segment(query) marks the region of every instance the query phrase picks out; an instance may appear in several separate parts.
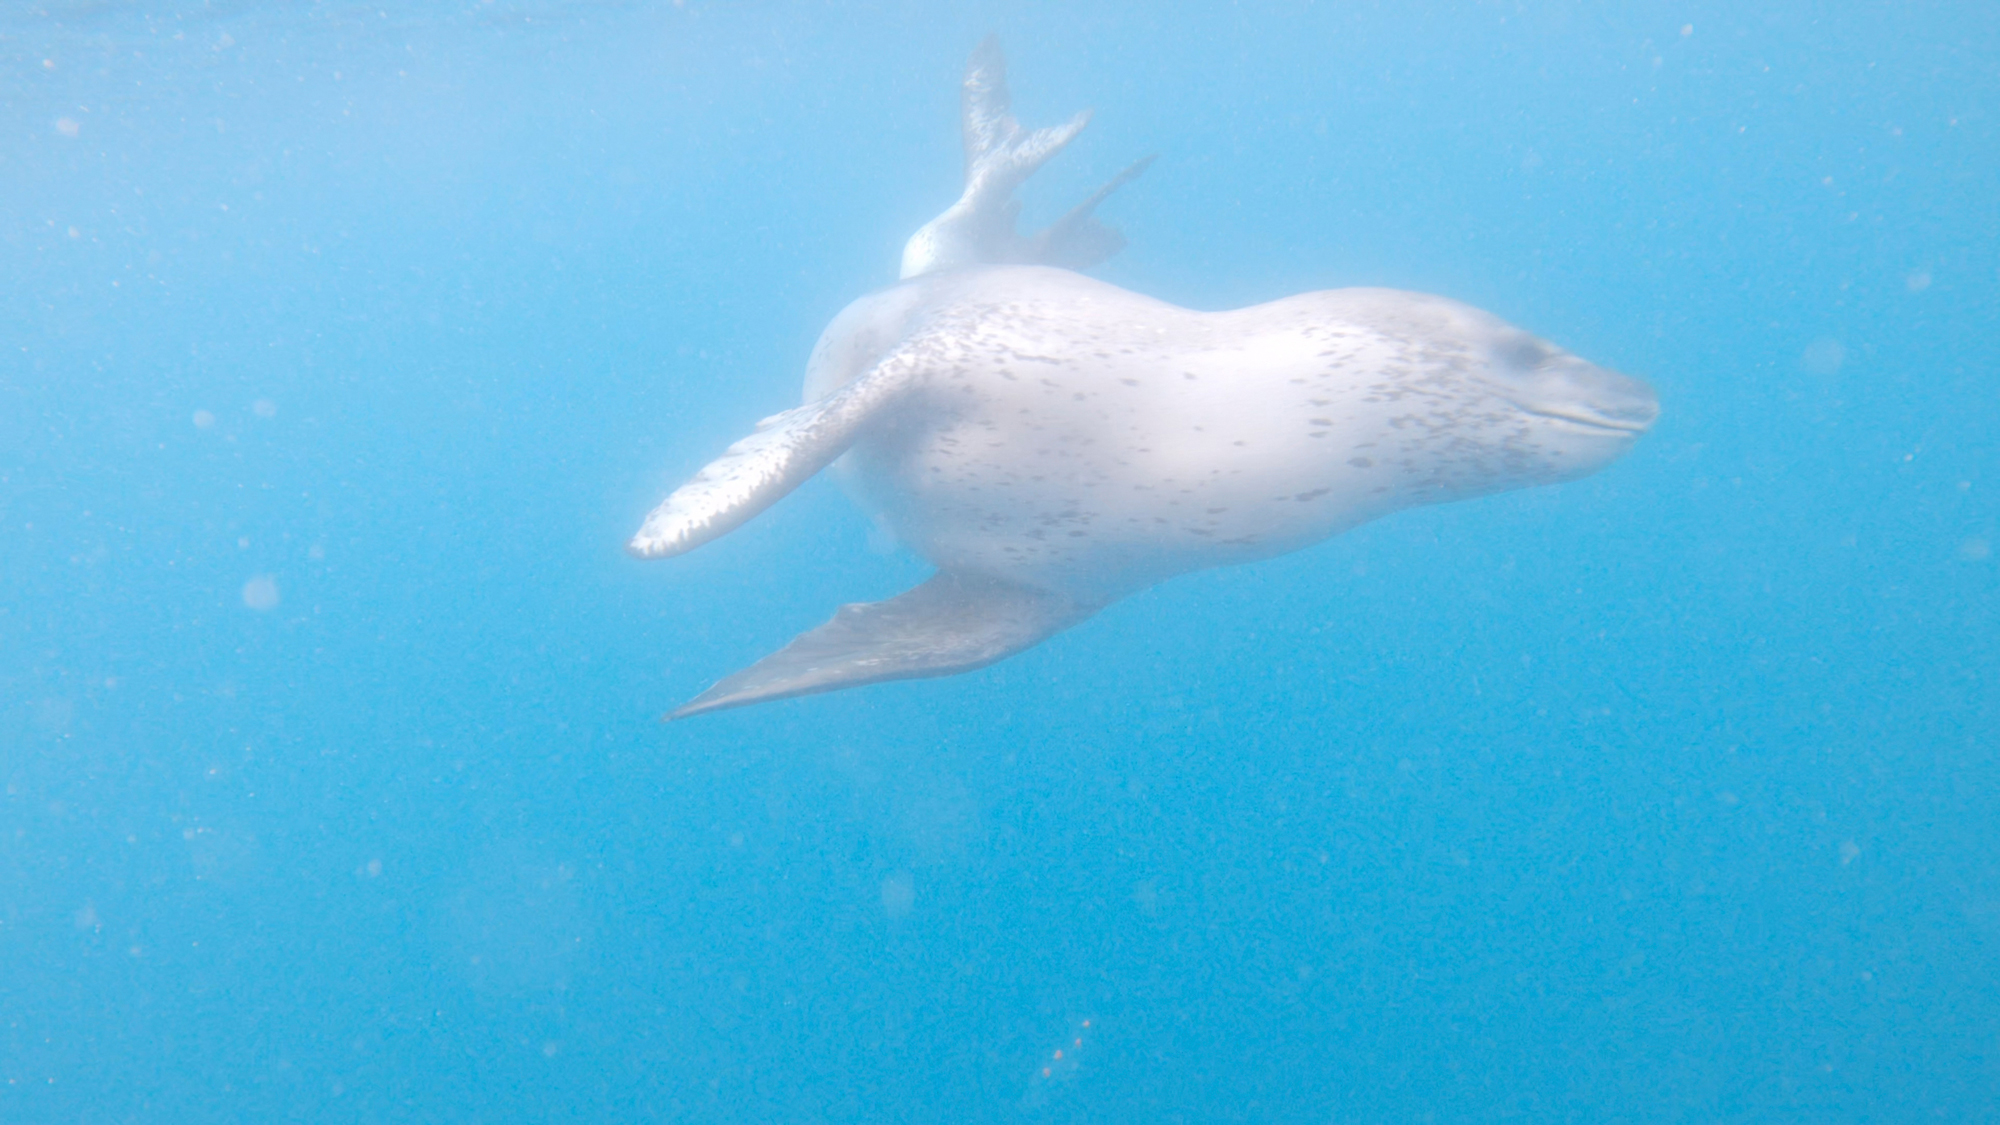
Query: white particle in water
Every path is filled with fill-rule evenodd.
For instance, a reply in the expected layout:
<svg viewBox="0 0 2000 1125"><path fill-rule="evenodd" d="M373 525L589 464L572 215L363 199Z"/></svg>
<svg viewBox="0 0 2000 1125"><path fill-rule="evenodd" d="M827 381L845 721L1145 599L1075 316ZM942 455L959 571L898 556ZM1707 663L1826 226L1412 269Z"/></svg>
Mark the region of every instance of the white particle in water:
<svg viewBox="0 0 2000 1125"><path fill-rule="evenodd" d="M894 872L882 881L880 892L881 900L885 913L892 919L907 916L914 906L915 889L912 877L907 872Z"/></svg>
<svg viewBox="0 0 2000 1125"><path fill-rule="evenodd" d="M248 608L261 612L273 609L280 603L280 593L274 577L267 575L259 575L251 578L243 586L241 595L244 603Z"/></svg>
<svg viewBox="0 0 2000 1125"><path fill-rule="evenodd" d="M1828 376L1838 373L1844 363L1846 350L1840 342L1830 337L1821 337L1808 344L1800 355L1800 366L1810 374Z"/></svg>

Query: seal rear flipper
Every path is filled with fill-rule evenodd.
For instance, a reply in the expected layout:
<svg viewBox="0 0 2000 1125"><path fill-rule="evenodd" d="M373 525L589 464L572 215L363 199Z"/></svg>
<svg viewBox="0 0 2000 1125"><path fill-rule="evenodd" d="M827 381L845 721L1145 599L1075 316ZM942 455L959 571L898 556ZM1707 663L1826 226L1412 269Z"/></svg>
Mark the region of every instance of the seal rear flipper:
<svg viewBox="0 0 2000 1125"><path fill-rule="evenodd" d="M1090 197L1028 240L1022 260L1028 263L1052 266L1080 271L1104 262L1124 248L1126 241L1122 233L1097 219L1092 212L1105 198L1146 171L1157 157L1150 155L1133 163L1101 187Z"/></svg>
<svg viewBox="0 0 2000 1125"><path fill-rule="evenodd" d="M911 236L904 248L901 270L904 279L943 270L1021 261L1022 241L1015 232L1012 193L1038 169L1073 140L1089 122L1089 112L1080 113L1063 125L1027 130L1012 116L1005 61L996 36L988 35L970 58L961 89L962 130L965 155L965 182L961 198Z"/></svg>
<svg viewBox="0 0 2000 1125"><path fill-rule="evenodd" d="M738 441L655 507L627 546L628 552L643 559L676 556L713 540L747 522L842 454L877 416L909 386L909 363L893 361L881 364L819 400L762 420L752 434Z"/></svg>
<svg viewBox="0 0 2000 1125"><path fill-rule="evenodd" d="M941 572L923 584L886 601L843 605L829 622L800 636L781 650L724 679L666 717L673 719L749 704L899 679L944 676L976 669L1023 650L1091 616L1100 607L1081 605L1057 594L982 577Z"/></svg>
<svg viewBox="0 0 2000 1125"><path fill-rule="evenodd" d="M985 200L987 206L995 206L1079 134L1090 119L1089 111L1079 113L1064 125L1024 130L1011 113L1011 99L1006 80L1006 62L996 35L988 34L971 55L963 82L961 98L962 130L966 161L966 197Z"/></svg>

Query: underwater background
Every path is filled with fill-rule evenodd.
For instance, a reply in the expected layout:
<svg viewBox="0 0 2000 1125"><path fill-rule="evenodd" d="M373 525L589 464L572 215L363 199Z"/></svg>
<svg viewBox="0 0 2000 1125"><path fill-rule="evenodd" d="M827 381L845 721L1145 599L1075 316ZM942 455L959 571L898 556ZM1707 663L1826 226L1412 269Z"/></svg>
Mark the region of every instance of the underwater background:
<svg viewBox="0 0 2000 1125"><path fill-rule="evenodd" d="M1999 560L2000 9L1988 3L588 3L6 2L0 26L0 1122L1975 1122L2000 1108ZM812 341L844 303L893 279L903 240L959 192L958 76L988 30L1008 48L1017 114L1033 127L1094 107L1095 123L1027 187L1027 218L1045 221L1140 155L1160 160L1102 209L1132 244L1097 275L1177 304L1218 309L1347 284L1418 288L1470 302L1660 390L1664 417L1628 458L1581 482L1403 513L1293 556L1175 579L989 670L777 703L663 726L660 714L851 602L891 596L925 576L820 479L733 535L680 560L641 564L620 551L648 507L761 417L793 404Z"/></svg>

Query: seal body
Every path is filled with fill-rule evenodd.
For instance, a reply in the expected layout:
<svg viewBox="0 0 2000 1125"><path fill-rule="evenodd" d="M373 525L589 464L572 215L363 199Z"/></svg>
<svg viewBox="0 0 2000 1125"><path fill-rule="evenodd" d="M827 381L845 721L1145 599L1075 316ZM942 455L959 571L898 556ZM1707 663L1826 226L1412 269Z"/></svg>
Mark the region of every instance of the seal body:
<svg viewBox="0 0 2000 1125"><path fill-rule="evenodd" d="M962 196L905 243L900 284L856 300L825 329L808 363L804 405L766 419L650 512L627 549L645 559L683 554L741 525L828 464L879 523L939 568L931 580L886 601L842 606L832 620L706 690L670 717L894 679L945 675L980 667L1042 641L1125 595L1179 573L1284 554L1398 509L1582 477L1621 456L1655 419L1658 404L1646 384L1594 365L1480 310L1440 297L1382 289L1332 289L1223 313L1186 310L1074 273L1116 252L1125 242L1094 210L1151 163L1140 159L1040 233L1017 235L1014 190L1083 130L1087 113L1059 127L1026 130L1012 117L1003 54L990 36L971 56L960 97L967 176Z"/></svg>
<svg viewBox="0 0 2000 1125"><path fill-rule="evenodd" d="M1184 571L1253 560L1295 550L1397 509L1583 476L1622 454L1658 412L1651 391L1638 381L1596 367L1479 310L1440 297L1381 289L1325 290L1226 313L1191 312L1069 271L1001 266L920 279L857 301L828 327L809 364L804 397L821 400L905 347L925 355L904 399L857 439L835 468L848 491L902 542L946 571L985 575L1100 604Z"/></svg>
<svg viewBox="0 0 2000 1125"><path fill-rule="evenodd" d="M844 485L885 527L939 568L932 581L887 602L843 607L833 621L714 686L677 715L889 679L947 674L990 663L1071 626L1117 598L1181 572L1284 554L1398 509L1578 478L1620 457L1657 417L1656 397L1644 383L1590 363L1480 310L1438 296L1381 289L1332 289L1223 313L1187 310L1055 267L995 265L923 275L853 303L827 327L808 365L804 405L768 419L655 509L629 547L644 558L681 553L729 531L836 459Z"/></svg>

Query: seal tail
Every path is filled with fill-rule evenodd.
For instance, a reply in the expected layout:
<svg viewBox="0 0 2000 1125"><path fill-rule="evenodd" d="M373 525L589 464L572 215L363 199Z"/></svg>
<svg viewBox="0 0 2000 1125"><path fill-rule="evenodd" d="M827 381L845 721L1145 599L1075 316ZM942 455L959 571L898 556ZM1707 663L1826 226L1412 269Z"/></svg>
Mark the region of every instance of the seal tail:
<svg viewBox="0 0 2000 1125"><path fill-rule="evenodd" d="M1077 136L1091 119L1090 111L1083 111L1063 125L1025 131L1011 114L1011 98L1006 77L1006 62L996 34L988 34L971 55L962 87L962 126L966 160L966 198L981 212L1004 206L1010 194Z"/></svg>
<svg viewBox="0 0 2000 1125"><path fill-rule="evenodd" d="M1005 59L995 35L988 35L972 53L961 88L962 129L966 163L965 188L956 203L914 233L905 245L900 271L904 279L944 270L1005 263L1053 265L1079 269L1105 260L1126 244L1118 232L1094 219L1091 212L1105 197L1144 170L1151 158L1135 163L1044 232L1023 239L1014 229L1019 206L1011 196L1024 182L1079 134L1092 118L1087 110L1060 126L1024 130L1012 114Z"/></svg>

